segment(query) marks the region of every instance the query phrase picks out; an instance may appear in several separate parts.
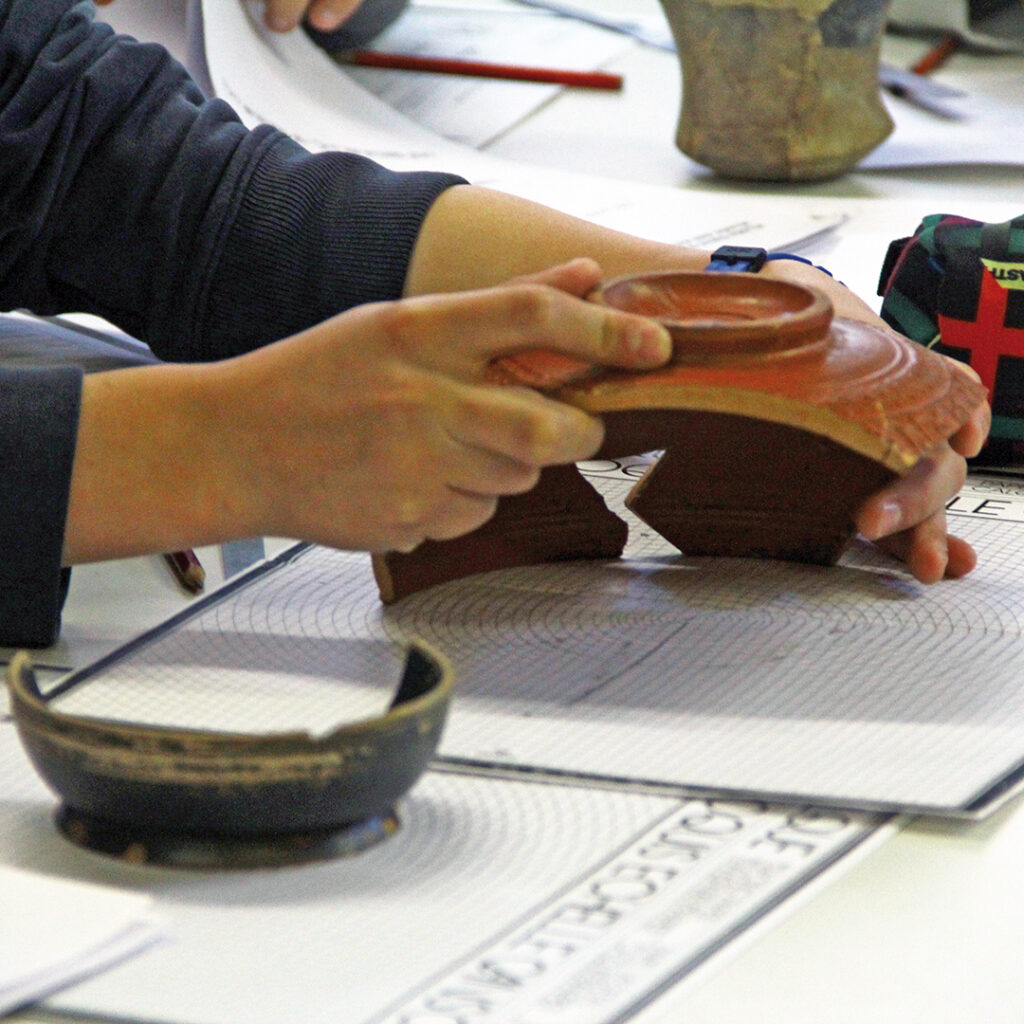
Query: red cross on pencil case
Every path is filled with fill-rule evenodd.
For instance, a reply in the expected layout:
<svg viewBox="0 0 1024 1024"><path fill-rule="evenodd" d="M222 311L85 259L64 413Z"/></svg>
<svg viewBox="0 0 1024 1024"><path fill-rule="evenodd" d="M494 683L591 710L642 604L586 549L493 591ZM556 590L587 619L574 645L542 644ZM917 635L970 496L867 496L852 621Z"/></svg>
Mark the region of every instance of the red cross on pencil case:
<svg viewBox="0 0 1024 1024"><path fill-rule="evenodd" d="M893 327L911 339L971 365L988 390L993 412L990 440L979 462L1024 464L1024 216L1002 223L986 223L957 216L938 214L926 216L912 236L891 242L881 273L878 292L883 298L881 316Z"/></svg>

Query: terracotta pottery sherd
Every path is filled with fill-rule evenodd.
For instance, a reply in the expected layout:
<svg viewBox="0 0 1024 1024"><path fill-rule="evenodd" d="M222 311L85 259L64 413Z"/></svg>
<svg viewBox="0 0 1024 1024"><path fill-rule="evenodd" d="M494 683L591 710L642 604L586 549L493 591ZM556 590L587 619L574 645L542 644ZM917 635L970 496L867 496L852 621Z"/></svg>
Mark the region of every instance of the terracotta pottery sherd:
<svg viewBox="0 0 1024 1024"><path fill-rule="evenodd" d="M664 451L625 500L633 513L686 554L777 558L820 564L834 564L855 534L854 515L864 500L961 427L984 397L984 388L944 358L885 328L834 316L829 298L814 289L753 274L668 272L634 276L606 283L590 297L593 301L655 317L667 326L674 340L673 361L662 369L640 372L607 369L535 350L496 362L489 376L495 383L528 385L602 418L607 432L599 459ZM485 570L581 557L616 557L626 540L598 495L573 467L545 471L533 492L501 500L494 520L464 538L424 544L409 554L376 556L375 567L383 601L390 601L434 583Z"/></svg>
<svg viewBox="0 0 1024 1024"><path fill-rule="evenodd" d="M627 524L609 510L599 495L574 466L545 467L537 485L529 493L505 497L499 501L495 516L475 531L450 541L426 541L409 553L390 552L373 558L374 573L382 600L387 603L449 579L497 568L579 559L615 558L622 554L628 535Z"/></svg>

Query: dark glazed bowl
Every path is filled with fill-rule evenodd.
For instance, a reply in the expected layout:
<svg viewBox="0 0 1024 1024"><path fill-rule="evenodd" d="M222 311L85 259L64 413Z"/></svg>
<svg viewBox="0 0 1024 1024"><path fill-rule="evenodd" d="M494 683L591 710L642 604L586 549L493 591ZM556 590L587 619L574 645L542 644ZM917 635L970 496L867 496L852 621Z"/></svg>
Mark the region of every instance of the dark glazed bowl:
<svg viewBox="0 0 1024 1024"><path fill-rule="evenodd" d="M326 834L392 815L395 803L421 776L440 741L452 687L452 673L443 658L418 643L409 649L401 681L387 713L374 718L348 723L319 738L305 733L244 734L170 728L66 714L51 708L41 694L27 655L19 652L9 667L7 679L13 713L22 742L39 774L63 801L62 819L84 821L91 829L126 830L148 838L141 842L167 845L169 839L265 841Z"/></svg>

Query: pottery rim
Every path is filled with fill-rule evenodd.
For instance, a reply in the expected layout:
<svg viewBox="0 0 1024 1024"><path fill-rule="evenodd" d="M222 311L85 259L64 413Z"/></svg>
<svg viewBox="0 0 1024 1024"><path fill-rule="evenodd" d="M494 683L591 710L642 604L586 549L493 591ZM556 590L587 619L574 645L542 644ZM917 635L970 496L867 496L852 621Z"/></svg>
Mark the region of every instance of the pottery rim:
<svg viewBox="0 0 1024 1024"><path fill-rule="evenodd" d="M665 325L673 339L673 362L697 362L787 354L810 354L824 349L833 315L832 303L825 294L809 286L748 273L692 271L663 271L626 275L603 283L587 297L592 301L623 311L646 315Z"/></svg>

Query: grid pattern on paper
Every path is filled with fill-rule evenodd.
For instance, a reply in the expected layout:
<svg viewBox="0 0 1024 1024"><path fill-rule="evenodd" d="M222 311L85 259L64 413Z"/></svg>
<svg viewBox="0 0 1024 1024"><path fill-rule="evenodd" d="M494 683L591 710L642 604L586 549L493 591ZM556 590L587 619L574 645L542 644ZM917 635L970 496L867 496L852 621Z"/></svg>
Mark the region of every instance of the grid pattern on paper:
<svg viewBox="0 0 1024 1024"><path fill-rule="evenodd" d="M478 575L430 589L383 609L365 556L312 548L135 652L61 699L62 708L143 720L232 728L306 728L317 731L382 709L399 674L401 640L419 636L448 653L460 679L441 753L461 760L857 805L958 811L1024 759L1024 526L1010 519L958 516L955 528L982 552L982 565L966 579L925 588L869 545L855 546L834 569L745 559L688 559L634 521L625 560L567 563ZM636 466L594 466L591 475L614 509L635 478Z"/></svg>

